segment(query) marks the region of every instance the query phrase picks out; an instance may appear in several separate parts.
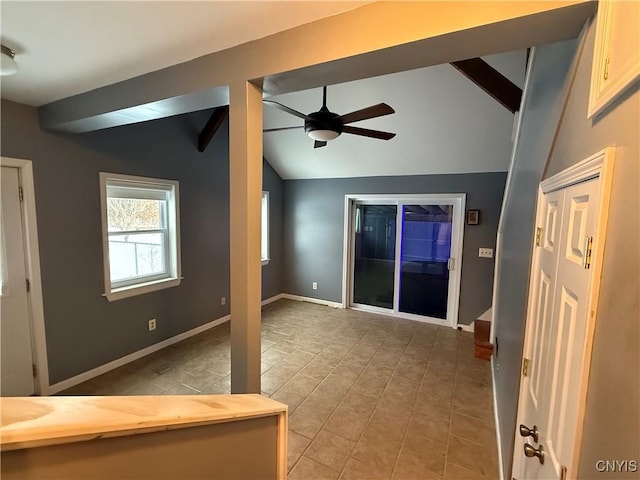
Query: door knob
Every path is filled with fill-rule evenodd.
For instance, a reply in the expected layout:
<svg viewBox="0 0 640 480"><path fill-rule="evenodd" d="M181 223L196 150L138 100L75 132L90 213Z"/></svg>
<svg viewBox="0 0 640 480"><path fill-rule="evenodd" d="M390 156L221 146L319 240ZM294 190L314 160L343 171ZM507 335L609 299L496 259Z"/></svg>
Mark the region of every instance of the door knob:
<svg viewBox="0 0 640 480"><path fill-rule="evenodd" d="M544 464L544 452L542 444L538 449L537 449L525 442L524 446L524 450L525 456L530 458L533 457L537 457L539 461L540 464Z"/></svg>
<svg viewBox="0 0 640 480"><path fill-rule="evenodd" d="M519 432L522 437L526 437L531 436L534 442L538 444L538 430L536 425L533 426L533 429L529 429L526 425L520 424L519 428Z"/></svg>

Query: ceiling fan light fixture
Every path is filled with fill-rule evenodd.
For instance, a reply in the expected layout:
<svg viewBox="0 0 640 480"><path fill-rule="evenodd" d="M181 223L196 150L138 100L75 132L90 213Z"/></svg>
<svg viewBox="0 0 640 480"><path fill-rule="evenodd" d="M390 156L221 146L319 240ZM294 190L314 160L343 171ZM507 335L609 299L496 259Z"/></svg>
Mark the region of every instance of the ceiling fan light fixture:
<svg viewBox="0 0 640 480"><path fill-rule="evenodd" d="M4 76L9 75L15 74L18 70L18 66L14 59L15 55L14 51L8 47L4 45L0 45L1 47L0 75Z"/></svg>
<svg viewBox="0 0 640 480"><path fill-rule="evenodd" d="M263 99L264 102L281 110L304 120L304 131L314 142L314 149L326 146L328 141L335 139L343 133L385 140L395 137L395 133L373 130L364 128L354 127L348 124L396 113L389 105L382 103L342 115L330 111L326 106L327 89L326 85L323 89L323 103L320 110L307 114L298 111L270 99ZM285 127L281 128L264 129L265 132L270 131L287 130L301 127Z"/></svg>
<svg viewBox="0 0 640 480"><path fill-rule="evenodd" d="M314 140L319 141L328 141L332 140L336 138L340 135L341 132L327 129L318 129L316 130L309 130L307 133L308 136Z"/></svg>

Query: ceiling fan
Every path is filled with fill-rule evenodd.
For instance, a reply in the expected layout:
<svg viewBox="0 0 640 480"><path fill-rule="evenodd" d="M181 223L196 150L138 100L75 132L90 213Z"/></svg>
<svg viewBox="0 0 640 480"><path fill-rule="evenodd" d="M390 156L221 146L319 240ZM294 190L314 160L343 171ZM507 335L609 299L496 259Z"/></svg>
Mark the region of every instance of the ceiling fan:
<svg viewBox="0 0 640 480"><path fill-rule="evenodd" d="M382 103L342 115L329 111L326 105L327 88L326 85L323 89L323 104L320 110L306 115L291 108L272 100L264 99L265 103L304 120L304 126L299 126L265 129L264 132L269 132L304 128L306 134L314 140L314 148L325 147L328 141L337 138L340 134L346 133L385 140L393 138L396 134L392 133L355 127L347 125L351 123L395 113L394 109L387 104Z"/></svg>

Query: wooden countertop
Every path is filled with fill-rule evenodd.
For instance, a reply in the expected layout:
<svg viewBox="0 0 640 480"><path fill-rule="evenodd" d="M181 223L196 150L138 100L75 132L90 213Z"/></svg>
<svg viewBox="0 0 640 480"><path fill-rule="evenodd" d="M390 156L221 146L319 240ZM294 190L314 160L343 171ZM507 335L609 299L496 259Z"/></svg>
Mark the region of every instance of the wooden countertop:
<svg viewBox="0 0 640 480"><path fill-rule="evenodd" d="M84 396L62 397L10 397L0 398L0 443L2 451L28 448L149 432L228 422L233 420L256 418L287 413L287 405L256 394L231 395L151 396Z"/></svg>

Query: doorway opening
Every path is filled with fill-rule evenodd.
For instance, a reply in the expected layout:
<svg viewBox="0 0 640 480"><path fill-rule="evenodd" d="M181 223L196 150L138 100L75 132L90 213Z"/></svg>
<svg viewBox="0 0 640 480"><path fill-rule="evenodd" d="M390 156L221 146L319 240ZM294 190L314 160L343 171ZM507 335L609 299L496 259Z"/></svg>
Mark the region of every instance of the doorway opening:
<svg viewBox="0 0 640 480"><path fill-rule="evenodd" d="M453 327L457 326L464 222L463 218L465 194L448 194L388 195L345 195L345 253L343 303L345 307L370 311Z"/></svg>

